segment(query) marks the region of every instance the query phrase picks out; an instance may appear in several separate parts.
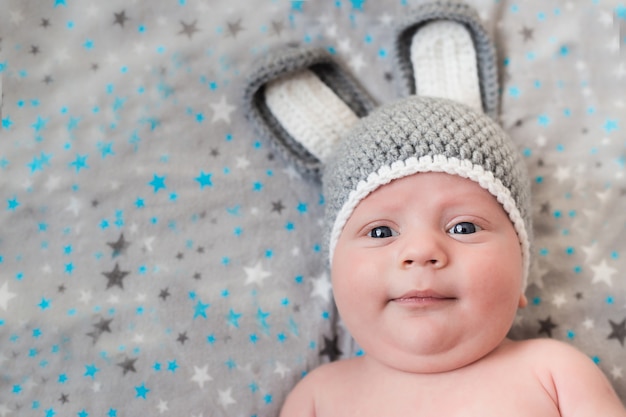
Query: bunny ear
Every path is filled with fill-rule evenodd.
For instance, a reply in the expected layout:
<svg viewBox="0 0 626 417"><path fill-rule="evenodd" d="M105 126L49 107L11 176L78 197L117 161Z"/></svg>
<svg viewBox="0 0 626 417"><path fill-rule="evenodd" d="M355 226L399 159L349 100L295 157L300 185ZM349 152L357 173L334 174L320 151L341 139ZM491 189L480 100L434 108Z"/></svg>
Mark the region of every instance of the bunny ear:
<svg viewBox="0 0 626 417"><path fill-rule="evenodd" d="M498 109L498 85L495 48L475 11L466 4L449 1L440 1L435 3L425 4L413 10L397 25L395 41L396 77L401 95L416 95L448 98L481 110L493 118L497 117Z"/></svg>
<svg viewBox="0 0 626 417"><path fill-rule="evenodd" d="M289 47L268 54L254 64L247 83L244 95L245 114L258 134L271 142L277 150L301 172L319 179L322 169L334 146L348 129L375 107L375 103L356 81L338 64L326 50Z"/></svg>

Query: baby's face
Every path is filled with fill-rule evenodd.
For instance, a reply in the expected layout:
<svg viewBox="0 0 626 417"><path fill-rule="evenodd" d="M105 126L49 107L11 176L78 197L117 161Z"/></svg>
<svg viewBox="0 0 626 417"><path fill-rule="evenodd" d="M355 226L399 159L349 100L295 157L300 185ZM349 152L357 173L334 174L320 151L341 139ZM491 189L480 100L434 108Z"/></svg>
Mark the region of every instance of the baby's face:
<svg viewBox="0 0 626 417"><path fill-rule="evenodd" d="M412 372L444 372L464 366L482 357L498 346L505 337L514 319L518 307L525 306L526 300L521 289L523 274L521 249L515 230L503 208L490 193L471 180L443 173L419 173L393 182L380 188L361 201L346 224L337 244L332 263L333 290L339 311L350 332L369 357L394 368Z"/></svg>

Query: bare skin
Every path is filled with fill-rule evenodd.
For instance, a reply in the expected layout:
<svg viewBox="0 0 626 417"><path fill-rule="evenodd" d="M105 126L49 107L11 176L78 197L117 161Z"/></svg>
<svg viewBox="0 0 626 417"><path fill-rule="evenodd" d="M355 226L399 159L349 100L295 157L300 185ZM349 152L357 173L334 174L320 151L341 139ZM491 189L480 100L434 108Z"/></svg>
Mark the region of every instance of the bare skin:
<svg viewBox="0 0 626 417"><path fill-rule="evenodd" d="M542 339L519 342L506 341L494 351L477 362L453 371L433 374L408 373L386 367L367 356L337 362L320 367L304 378L290 395L280 416L306 417L349 416L404 416L437 417L441 416L522 417L556 417L597 416L624 417L626 413L610 384L592 361L572 347L556 341Z"/></svg>
<svg viewBox="0 0 626 417"><path fill-rule="evenodd" d="M491 194L472 181L444 173L422 173L396 180L379 188L361 201L347 222L337 243L331 268L334 297L343 320L357 342L367 353L363 356L322 366L305 377L290 394L281 413L281 417L374 416L501 416L626 417L626 411L604 375L592 361L569 345L549 340L511 341L505 338L519 309L527 304L523 291L523 262L516 232L503 208Z"/></svg>

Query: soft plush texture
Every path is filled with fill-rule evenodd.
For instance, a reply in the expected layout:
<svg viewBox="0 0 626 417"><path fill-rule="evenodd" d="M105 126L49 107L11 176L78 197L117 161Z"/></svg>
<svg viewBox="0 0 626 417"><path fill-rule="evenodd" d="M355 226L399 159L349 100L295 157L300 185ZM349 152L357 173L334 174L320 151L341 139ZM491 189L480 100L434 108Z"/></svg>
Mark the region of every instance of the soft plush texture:
<svg viewBox="0 0 626 417"><path fill-rule="evenodd" d="M322 250L324 200L319 183L304 177L244 118L244 92L252 65L266 53L284 45L325 49L377 105L399 99L394 51L395 29L422 1L270 1L262 8L244 1L200 0L126 2L5 0L0 18L0 77L2 85L0 127L0 416L276 416L288 391L309 369L343 354ZM626 240L626 193L624 140L626 75L624 69L624 1L615 0L580 2L471 0L498 50L500 123L522 153L531 178L536 266L529 276L529 306L521 312L510 334L515 338L550 337L571 343L595 361L626 402Z"/></svg>

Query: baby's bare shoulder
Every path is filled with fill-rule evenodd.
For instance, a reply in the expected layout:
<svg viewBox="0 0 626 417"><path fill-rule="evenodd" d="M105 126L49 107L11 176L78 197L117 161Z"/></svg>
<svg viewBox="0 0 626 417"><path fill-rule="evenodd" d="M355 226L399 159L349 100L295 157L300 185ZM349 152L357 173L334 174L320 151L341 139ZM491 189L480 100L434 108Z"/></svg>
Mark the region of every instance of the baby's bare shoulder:
<svg viewBox="0 0 626 417"><path fill-rule="evenodd" d="M538 376L547 376L542 382L554 389L562 417L585 415L606 415L626 417L626 410L615 392L606 376L596 363L587 355L570 344L550 339L534 339L515 343L510 345L511 351L516 355L528 366L533 368Z"/></svg>

